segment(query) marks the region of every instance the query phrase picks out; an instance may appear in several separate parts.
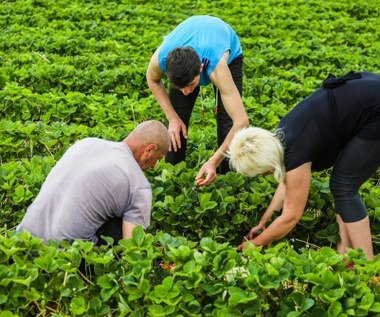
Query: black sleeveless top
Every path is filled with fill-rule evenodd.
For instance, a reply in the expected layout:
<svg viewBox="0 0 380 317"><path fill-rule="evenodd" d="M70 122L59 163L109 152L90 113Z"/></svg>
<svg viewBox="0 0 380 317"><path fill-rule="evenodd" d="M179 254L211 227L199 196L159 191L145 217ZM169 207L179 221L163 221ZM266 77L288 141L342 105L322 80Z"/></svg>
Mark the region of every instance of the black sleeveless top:
<svg viewBox="0 0 380 317"><path fill-rule="evenodd" d="M307 162L312 162L312 170L319 171L333 166L342 149L352 137L357 136L366 140L380 140L380 75L365 72L351 73L339 78L331 75L324 81L324 85L295 106L280 122L278 126L285 151L284 155L286 170L289 171Z"/></svg>

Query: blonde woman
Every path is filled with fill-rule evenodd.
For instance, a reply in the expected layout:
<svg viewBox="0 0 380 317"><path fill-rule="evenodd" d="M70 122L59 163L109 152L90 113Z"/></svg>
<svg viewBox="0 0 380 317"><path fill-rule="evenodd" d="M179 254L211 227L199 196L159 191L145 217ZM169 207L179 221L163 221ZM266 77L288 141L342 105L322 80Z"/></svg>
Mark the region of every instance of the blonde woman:
<svg viewBox="0 0 380 317"><path fill-rule="evenodd" d="M251 177L261 174L273 173L279 185L270 204L258 223L246 234L249 241L255 245L265 245L285 237L299 222L307 202L312 171L319 171L333 167L330 180L330 189L334 200L340 239L337 248L339 252L345 253L348 248L361 248L370 260L373 256L373 251L369 220L366 209L358 193L360 186L374 174L380 165L380 75L365 72L351 73L341 77L330 76L323 82L323 87L317 90L301 102L282 119L275 133L259 128L252 127L243 129L236 133L229 147L228 154L232 168L238 172ZM282 210L281 215L266 227L274 211ZM238 248L243 250L247 244L243 242Z"/></svg>

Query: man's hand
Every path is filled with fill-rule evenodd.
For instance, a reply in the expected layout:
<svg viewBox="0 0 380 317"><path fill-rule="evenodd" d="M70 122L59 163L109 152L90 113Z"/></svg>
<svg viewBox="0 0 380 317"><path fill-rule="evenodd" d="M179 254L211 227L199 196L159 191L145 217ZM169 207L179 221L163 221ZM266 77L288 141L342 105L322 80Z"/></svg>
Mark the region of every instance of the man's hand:
<svg viewBox="0 0 380 317"><path fill-rule="evenodd" d="M179 149L181 148L181 133L186 140L188 136L186 126L183 122L179 117L177 117L170 120L168 130L171 142L170 146L169 151L173 151L175 152Z"/></svg>
<svg viewBox="0 0 380 317"><path fill-rule="evenodd" d="M197 183L198 186L204 186L209 184L214 180L215 180L217 174L216 173L216 165L209 161L207 161L201 168L198 173L195 179Z"/></svg>

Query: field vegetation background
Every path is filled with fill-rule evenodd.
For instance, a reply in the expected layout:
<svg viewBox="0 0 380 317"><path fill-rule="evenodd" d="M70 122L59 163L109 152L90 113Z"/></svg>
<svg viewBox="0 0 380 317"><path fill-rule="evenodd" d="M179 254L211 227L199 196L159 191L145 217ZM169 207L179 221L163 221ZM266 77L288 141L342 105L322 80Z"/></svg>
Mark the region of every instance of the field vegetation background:
<svg viewBox="0 0 380 317"><path fill-rule="evenodd" d="M213 87L203 87L195 108L191 123L187 161L175 166L161 162L147 175L152 184L154 196L151 226L146 234L137 229L134 238L115 246L97 248L86 242L77 241L73 246L53 244L46 246L28 234L16 235L12 229L22 218L28 205L32 202L48 172L69 146L79 139L89 136L121 141L140 121L151 119L165 120L163 113L146 86L145 74L150 57L166 35L180 22L192 15L208 14L220 17L235 29L240 38L244 54L244 74L243 101L252 125L274 130L279 121L294 105L320 86L329 73L342 75L352 70L380 73L380 2L376 0L343 1L297 0L218 1L130 0L118 1L17 0L0 2L0 316L355 316L380 315L380 257L368 263L360 251L351 251L344 258L333 250L338 239L333 203L328 189L329 171L314 174L307 209L295 230L282 241L265 248L251 249L244 254L236 252L235 247L264 211L276 187L272 177L248 179L232 172L218 177L210 186L198 189L193 181L197 171L216 148ZM360 190L369 213L375 252L380 251L380 206L379 171ZM355 262L355 271L345 267L351 261ZM85 272L78 269L85 262ZM175 269L165 266L175 263Z"/></svg>

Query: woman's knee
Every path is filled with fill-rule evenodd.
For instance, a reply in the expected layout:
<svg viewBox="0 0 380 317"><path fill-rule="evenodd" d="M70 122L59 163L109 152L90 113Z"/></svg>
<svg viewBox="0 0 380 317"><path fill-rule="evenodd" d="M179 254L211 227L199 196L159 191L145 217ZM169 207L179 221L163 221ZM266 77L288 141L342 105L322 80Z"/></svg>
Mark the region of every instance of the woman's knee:
<svg viewBox="0 0 380 317"><path fill-rule="evenodd" d="M336 213L341 216L342 220L346 223L355 222L364 219L367 215L367 211L365 206L360 196L358 191L360 186L362 182L357 177L351 176L341 175L334 171L330 180L330 191L334 199Z"/></svg>
<svg viewBox="0 0 380 317"><path fill-rule="evenodd" d="M365 206L358 192L349 192L341 190L337 191L331 190L334 200L336 213L342 218L343 222L348 223L359 221L363 219L367 216L367 211Z"/></svg>

